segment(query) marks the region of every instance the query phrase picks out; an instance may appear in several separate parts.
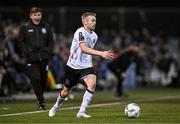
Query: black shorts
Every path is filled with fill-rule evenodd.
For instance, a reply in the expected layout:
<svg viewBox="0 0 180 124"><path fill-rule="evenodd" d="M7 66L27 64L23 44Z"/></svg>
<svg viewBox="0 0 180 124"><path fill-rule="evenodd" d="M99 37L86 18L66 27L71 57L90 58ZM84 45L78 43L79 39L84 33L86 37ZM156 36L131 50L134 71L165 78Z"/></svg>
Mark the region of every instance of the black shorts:
<svg viewBox="0 0 180 124"><path fill-rule="evenodd" d="M82 79L86 76L91 74L96 75L96 74L92 67L84 69L74 69L66 65L65 72L65 84L64 84L66 88L67 88L71 89L72 87L78 85L76 84L82 82Z"/></svg>

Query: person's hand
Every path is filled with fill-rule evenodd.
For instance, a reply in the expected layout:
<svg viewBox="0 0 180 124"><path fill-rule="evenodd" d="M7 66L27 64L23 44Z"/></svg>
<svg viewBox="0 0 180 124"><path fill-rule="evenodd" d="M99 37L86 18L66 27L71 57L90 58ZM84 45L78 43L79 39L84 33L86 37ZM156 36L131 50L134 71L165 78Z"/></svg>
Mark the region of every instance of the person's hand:
<svg viewBox="0 0 180 124"><path fill-rule="evenodd" d="M103 51L101 56L106 59L110 61L114 58L114 56L113 51Z"/></svg>

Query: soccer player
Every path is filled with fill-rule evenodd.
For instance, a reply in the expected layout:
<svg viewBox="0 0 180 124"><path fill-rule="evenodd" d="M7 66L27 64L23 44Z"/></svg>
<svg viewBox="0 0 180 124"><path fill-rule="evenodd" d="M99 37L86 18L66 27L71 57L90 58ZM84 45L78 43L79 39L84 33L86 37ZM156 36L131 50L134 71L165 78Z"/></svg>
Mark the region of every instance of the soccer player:
<svg viewBox="0 0 180 124"><path fill-rule="evenodd" d="M30 11L30 19L29 21L22 24L20 28L19 35L19 40L18 44L26 59L26 73L30 79L35 93L38 101L38 106L40 110L45 110L45 106L44 93L46 87L47 79L47 70L48 60L52 57L53 39L53 33L51 30L50 26L46 22L42 21L42 9L37 7L32 7Z"/></svg>
<svg viewBox="0 0 180 124"><path fill-rule="evenodd" d="M80 109L76 116L76 117L81 118L86 118L91 117L87 112L87 108L91 101L95 91L96 85L96 74L94 70L93 71L92 59L92 55L95 55L100 56L108 60L110 60L114 57L112 51L101 51L93 49L94 46L97 41L98 36L97 35L94 31L96 24L96 14L92 12L86 12L81 15L81 18L83 26L76 30L74 34L74 38L73 38L70 50L70 55L68 60L67 63L65 71L65 78L66 78L64 86L62 90L60 90L59 95L57 98L56 102L52 108L50 109L49 114L50 118L56 114L64 99L71 91L73 87L77 85L77 83L82 79L85 84L87 89L86 90L84 94Z"/></svg>

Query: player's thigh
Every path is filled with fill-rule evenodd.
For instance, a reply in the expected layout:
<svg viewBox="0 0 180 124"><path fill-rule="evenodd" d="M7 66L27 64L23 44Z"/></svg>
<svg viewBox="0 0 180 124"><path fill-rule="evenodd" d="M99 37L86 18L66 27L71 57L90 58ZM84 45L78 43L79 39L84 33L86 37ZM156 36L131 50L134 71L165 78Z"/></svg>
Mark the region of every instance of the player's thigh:
<svg viewBox="0 0 180 124"><path fill-rule="evenodd" d="M96 86L96 75L92 74L90 74L85 77L83 79L88 89L90 89L94 90Z"/></svg>
<svg viewBox="0 0 180 124"><path fill-rule="evenodd" d="M92 90L90 91L94 91L96 86L96 74L92 67L88 68L87 68L80 71L80 75L81 79L83 79L87 87L87 89Z"/></svg>

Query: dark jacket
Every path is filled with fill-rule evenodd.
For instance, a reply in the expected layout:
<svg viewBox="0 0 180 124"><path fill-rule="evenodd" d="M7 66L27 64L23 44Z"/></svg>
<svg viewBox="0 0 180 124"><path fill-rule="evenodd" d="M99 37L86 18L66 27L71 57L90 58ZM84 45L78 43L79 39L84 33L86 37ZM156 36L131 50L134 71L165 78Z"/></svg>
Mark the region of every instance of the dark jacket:
<svg viewBox="0 0 180 124"><path fill-rule="evenodd" d="M42 22L38 25L33 24L32 21L30 21L21 25L19 33L19 38L18 45L21 50L24 54L26 58L26 62L28 63L38 61L45 60L50 58L52 54L53 40L53 34L51 30L49 25L46 23Z"/></svg>

